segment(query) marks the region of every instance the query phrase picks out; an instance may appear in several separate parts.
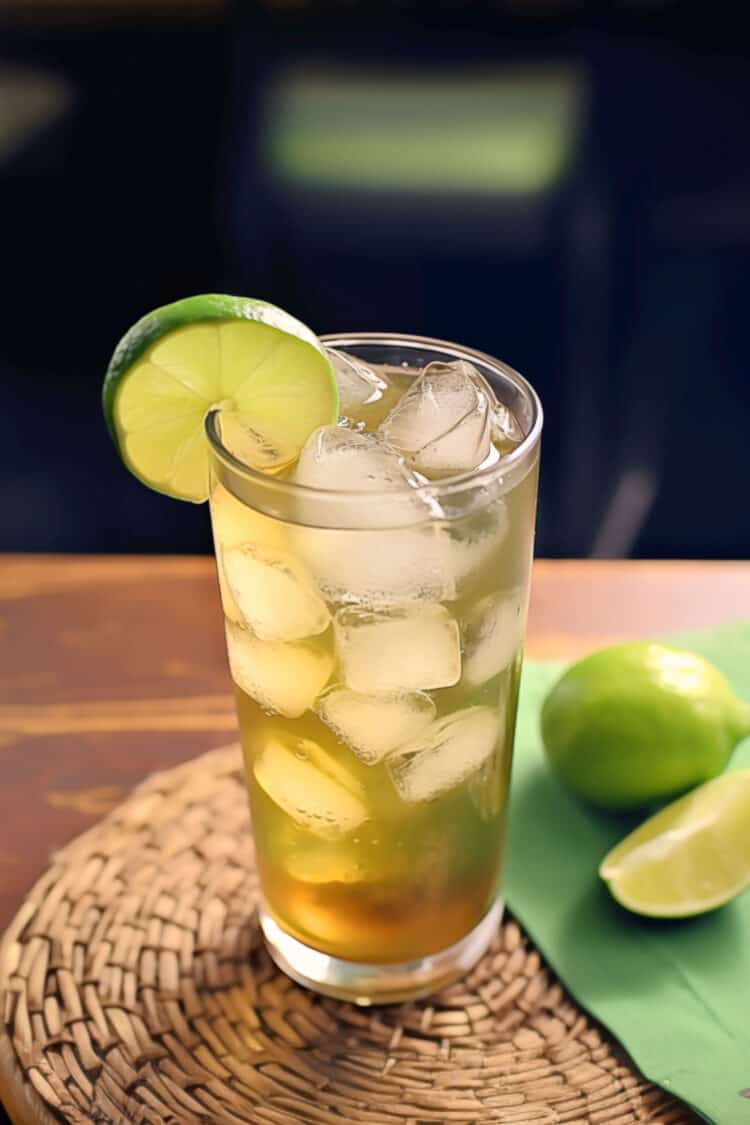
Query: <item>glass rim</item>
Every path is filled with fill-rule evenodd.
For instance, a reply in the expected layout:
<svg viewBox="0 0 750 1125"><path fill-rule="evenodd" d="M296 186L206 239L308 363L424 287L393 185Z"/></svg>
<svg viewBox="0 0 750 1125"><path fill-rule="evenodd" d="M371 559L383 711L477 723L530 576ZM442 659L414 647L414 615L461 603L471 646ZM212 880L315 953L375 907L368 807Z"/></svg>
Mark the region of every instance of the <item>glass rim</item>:
<svg viewBox="0 0 750 1125"><path fill-rule="evenodd" d="M282 495L332 500L337 497L351 500L355 498L364 505L397 499L405 495L420 496L427 502L491 483L511 472L513 477L526 462L531 463L532 456L539 445L543 423L543 409L539 397L531 384L516 370L487 353L441 339L408 334L383 332L338 332L319 336L320 343L328 348L343 349L364 345L400 347L413 350L425 348L441 352L453 359L479 362L512 382L529 401L532 412L532 425L517 447L490 465L415 486L405 483L403 488L367 491L348 489L322 489L279 478L254 468L237 458L223 444L217 423L221 412L219 408L209 409L204 420L204 428L211 450L228 469L265 490Z"/></svg>

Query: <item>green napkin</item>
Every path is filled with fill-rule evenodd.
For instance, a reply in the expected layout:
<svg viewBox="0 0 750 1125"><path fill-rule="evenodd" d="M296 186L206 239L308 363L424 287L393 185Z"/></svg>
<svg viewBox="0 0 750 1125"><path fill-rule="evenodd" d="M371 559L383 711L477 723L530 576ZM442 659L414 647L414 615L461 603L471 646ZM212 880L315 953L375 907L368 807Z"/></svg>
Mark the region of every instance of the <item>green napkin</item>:
<svg viewBox="0 0 750 1125"><path fill-rule="evenodd" d="M526 663L523 674L513 777L505 890L508 904L576 1000L612 1032L648 1078L691 1105L703 1118L718 1125L750 1123L750 892L713 913L689 920L668 921L640 919L616 905L596 870L604 854L642 818L610 816L585 808L565 792L546 767L539 730L539 714L544 695L560 674L562 665ZM722 669L740 696L750 701L750 624L672 638L672 642L701 653ZM729 769L750 766L750 739L736 750Z"/></svg>

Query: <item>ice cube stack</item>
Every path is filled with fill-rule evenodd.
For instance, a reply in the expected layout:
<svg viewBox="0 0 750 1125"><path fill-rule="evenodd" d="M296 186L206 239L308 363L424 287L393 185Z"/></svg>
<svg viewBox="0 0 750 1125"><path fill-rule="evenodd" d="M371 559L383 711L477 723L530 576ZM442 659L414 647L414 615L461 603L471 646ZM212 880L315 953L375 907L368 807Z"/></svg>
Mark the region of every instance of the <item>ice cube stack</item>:
<svg viewBox="0 0 750 1125"><path fill-rule="evenodd" d="M346 491L354 515L350 527L323 528L280 522L249 508L218 483L212 492L212 515L231 673L238 687L268 712L293 720L312 710L361 763L371 767L385 762L396 793L407 803L430 800L481 768L496 747L501 718L494 707L474 704L441 716L431 692L461 684L473 692L511 665L520 644L525 594L521 587L464 601L466 584L501 547L508 525L503 498L492 498L480 532L469 536L443 516L428 482L469 472L499 459L498 444L518 440L517 423L476 370L466 362L428 365L401 395L385 374L339 352L332 353L344 416L338 426L321 427L311 435L288 477L310 489ZM294 733L263 746L255 765L256 780L274 801L300 824L321 835L348 831L367 815L361 787L317 744L300 753Z"/></svg>

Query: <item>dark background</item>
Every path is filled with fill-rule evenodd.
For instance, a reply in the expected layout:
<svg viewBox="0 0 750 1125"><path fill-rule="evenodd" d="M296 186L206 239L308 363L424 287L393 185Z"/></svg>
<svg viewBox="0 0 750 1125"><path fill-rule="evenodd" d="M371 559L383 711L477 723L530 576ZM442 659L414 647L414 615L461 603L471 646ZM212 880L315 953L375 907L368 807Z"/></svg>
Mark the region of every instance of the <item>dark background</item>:
<svg viewBox="0 0 750 1125"><path fill-rule="evenodd" d="M116 339L144 311L192 292L225 291L267 297L317 330L398 330L454 339L496 354L529 376L546 408L538 554L743 557L750 555L748 332L750 237L750 71L739 6L668 3L375 2L179 3L24 3L0 5L0 386L0 550L189 552L210 550L207 512L148 492L122 468L105 433L98 400L102 376ZM489 157L502 169L513 164L511 147L538 128L561 157L546 173L476 188ZM409 136L428 139L422 185L401 182ZM478 78L483 142L473 151L460 144L475 121L470 92ZM385 173L374 180L365 169L376 145ZM351 145L341 129L347 115L362 123ZM455 90L457 109L444 112Z"/></svg>

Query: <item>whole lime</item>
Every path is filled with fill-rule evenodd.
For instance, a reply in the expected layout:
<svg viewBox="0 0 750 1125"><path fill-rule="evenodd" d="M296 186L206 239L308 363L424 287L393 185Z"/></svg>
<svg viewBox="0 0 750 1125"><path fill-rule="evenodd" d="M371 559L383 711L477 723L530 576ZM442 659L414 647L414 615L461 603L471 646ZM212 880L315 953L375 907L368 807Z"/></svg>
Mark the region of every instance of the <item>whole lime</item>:
<svg viewBox="0 0 750 1125"><path fill-rule="evenodd" d="M570 667L552 688L543 705L541 723L545 751L551 768L571 791L593 805L612 810L637 809L653 801L674 796L719 774L724 768L738 742L750 733L750 707L735 696L729 683L713 664L691 652L651 642L631 642L600 650Z"/></svg>

